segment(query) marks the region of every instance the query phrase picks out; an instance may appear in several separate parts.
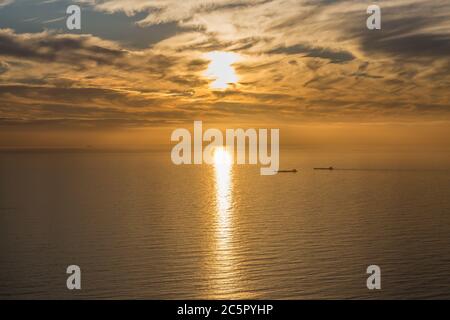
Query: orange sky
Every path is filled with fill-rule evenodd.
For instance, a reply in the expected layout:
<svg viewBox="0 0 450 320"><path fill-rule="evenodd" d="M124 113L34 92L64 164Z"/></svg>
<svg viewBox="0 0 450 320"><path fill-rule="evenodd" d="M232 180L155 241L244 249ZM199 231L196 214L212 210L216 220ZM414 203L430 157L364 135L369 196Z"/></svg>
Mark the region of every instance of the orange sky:
<svg viewBox="0 0 450 320"><path fill-rule="evenodd" d="M282 143L289 145L365 144L374 145L411 144L448 146L450 98L450 3L446 1L405 0L379 1L383 16L381 32L366 30L367 3L359 1L255 0L176 1L114 0L82 2L83 27L80 33L65 30L64 11L70 1L61 0L47 3L0 2L0 147L82 147L88 145L99 147L142 147L167 143L172 128L192 126L193 120L201 120L211 126L281 128Z"/></svg>

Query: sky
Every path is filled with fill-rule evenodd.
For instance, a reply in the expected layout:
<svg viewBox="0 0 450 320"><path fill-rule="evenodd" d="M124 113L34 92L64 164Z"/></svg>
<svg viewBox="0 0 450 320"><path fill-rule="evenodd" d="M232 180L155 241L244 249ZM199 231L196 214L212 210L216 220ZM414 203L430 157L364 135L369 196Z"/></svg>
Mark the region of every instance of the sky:
<svg viewBox="0 0 450 320"><path fill-rule="evenodd" d="M172 129L192 126L193 120L201 120L209 126L280 128L283 143L290 144L348 143L434 145L449 146L450 120L450 2L446 0L333 1L325 0L88 0L81 1L50 0L0 0L0 147L144 146L169 142ZM367 6L376 3L382 9L382 30L367 30ZM82 10L80 31L66 29L66 8L72 4L78 4ZM215 71L221 73L223 79L214 78Z"/></svg>

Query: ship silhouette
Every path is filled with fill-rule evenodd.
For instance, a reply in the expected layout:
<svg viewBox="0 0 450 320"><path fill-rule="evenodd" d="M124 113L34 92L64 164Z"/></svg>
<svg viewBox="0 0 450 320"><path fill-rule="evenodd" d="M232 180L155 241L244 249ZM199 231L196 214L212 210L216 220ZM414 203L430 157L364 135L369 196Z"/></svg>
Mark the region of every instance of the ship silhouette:
<svg viewBox="0 0 450 320"><path fill-rule="evenodd" d="M277 173L297 173L298 171L297 169L294 169L290 170L278 170Z"/></svg>
<svg viewBox="0 0 450 320"><path fill-rule="evenodd" d="M331 171L335 169L331 166L327 168L314 168L314 170L327 170Z"/></svg>

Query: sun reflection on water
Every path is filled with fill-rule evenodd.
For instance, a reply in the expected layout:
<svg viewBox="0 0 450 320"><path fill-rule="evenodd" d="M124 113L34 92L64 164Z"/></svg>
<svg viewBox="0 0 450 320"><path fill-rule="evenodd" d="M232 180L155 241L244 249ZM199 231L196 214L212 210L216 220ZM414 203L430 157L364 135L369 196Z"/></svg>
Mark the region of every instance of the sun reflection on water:
<svg viewBox="0 0 450 320"><path fill-rule="evenodd" d="M216 258L215 269L215 274L213 284L213 295L216 297L226 297L226 295L236 291L238 277L235 263L233 255L233 201L232 197L233 185L232 181L233 175L233 165L231 155L223 148L216 148L214 155L215 187L216 187L216 224L215 233L216 247L215 254Z"/></svg>
<svg viewBox="0 0 450 320"><path fill-rule="evenodd" d="M219 217L220 225L220 229L227 230L229 227L229 215L231 214L232 194L232 185L231 181L232 177L232 160L230 154L226 150L222 148L215 149L214 158L215 175L216 183L216 192L217 212Z"/></svg>

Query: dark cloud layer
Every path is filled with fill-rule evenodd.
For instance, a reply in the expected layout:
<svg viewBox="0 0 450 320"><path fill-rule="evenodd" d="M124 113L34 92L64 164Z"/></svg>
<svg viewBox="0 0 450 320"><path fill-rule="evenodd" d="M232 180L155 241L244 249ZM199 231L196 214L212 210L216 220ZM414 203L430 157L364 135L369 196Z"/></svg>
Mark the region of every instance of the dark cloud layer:
<svg viewBox="0 0 450 320"><path fill-rule="evenodd" d="M420 6L416 7L405 5L398 5L382 11L382 26L381 30L373 31L358 27L365 22L366 16L357 11L344 16L359 23L353 24L349 24L345 26L345 32L342 36L343 40L350 37L358 40L362 50L368 55L386 54L393 57L430 58L448 58L450 55L450 28L448 24L450 11L450 3L444 4L431 1Z"/></svg>
<svg viewBox="0 0 450 320"><path fill-rule="evenodd" d="M352 53L347 51L335 50L327 48L322 48L312 47L307 45L301 44L297 44L297 45L285 47L281 47L268 51L269 54L287 54L291 55L296 54L301 54L307 57L325 59L329 60L333 63L342 63L354 60L355 58Z"/></svg>
<svg viewBox="0 0 450 320"><path fill-rule="evenodd" d="M20 58L45 62L56 62L73 63L94 62L100 64L109 64L117 59L124 57L126 51L110 48L95 44L92 38L88 36L77 36L42 33L34 35L17 35L10 30L0 30L0 55L8 57Z"/></svg>

